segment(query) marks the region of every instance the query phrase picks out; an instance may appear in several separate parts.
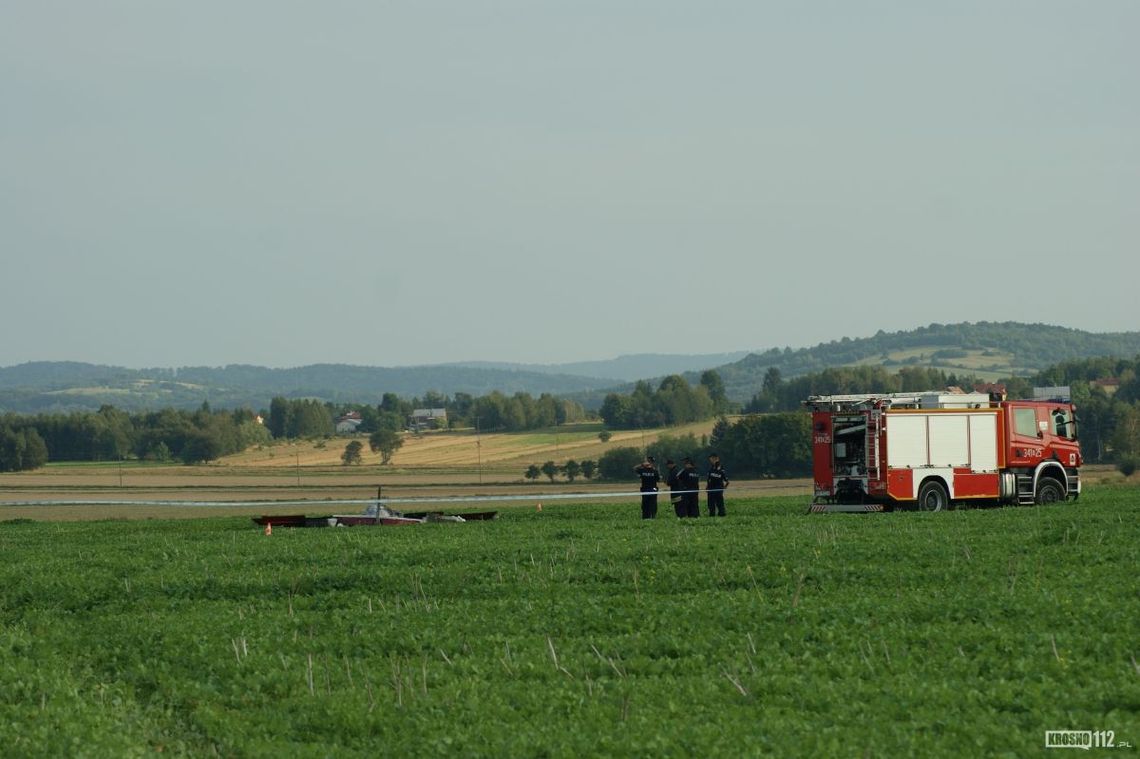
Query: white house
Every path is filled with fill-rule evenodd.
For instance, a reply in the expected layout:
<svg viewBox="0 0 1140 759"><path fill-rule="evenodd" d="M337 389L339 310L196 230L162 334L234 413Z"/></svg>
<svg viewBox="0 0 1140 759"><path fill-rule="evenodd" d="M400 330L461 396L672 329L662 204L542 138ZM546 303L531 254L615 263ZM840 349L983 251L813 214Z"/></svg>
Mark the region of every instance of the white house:
<svg viewBox="0 0 1140 759"><path fill-rule="evenodd" d="M413 430L438 429L447 426L447 414L445 408L424 408L422 409L414 409L409 419L409 428Z"/></svg>
<svg viewBox="0 0 1140 759"><path fill-rule="evenodd" d="M362 422L360 412L352 411L336 419L335 424L335 429L337 434L351 434L357 432L358 428Z"/></svg>

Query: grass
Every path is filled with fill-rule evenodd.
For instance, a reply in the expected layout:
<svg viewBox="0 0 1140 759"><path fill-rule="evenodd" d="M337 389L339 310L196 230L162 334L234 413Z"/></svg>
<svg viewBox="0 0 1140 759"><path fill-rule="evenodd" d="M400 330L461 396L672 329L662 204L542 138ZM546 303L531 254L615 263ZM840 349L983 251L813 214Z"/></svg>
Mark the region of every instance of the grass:
<svg viewBox="0 0 1140 759"><path fill-rule="evenodd" d="M636 504L550 505L543 511L507 510L498 522L396 528L259 531L244 518L90 523L0 523L0 739L8 755L434 756L443 753L477 756L688 755L870 756L1023 755L1040 752L1046 729L1114 730L1117 741L1140 742L1140 678L1135 569L1140 563L1140 492L1131 487L1090 489L1079 504L924 514L804 515L802 498L731 499L726 520L641 522Z"/></svg>

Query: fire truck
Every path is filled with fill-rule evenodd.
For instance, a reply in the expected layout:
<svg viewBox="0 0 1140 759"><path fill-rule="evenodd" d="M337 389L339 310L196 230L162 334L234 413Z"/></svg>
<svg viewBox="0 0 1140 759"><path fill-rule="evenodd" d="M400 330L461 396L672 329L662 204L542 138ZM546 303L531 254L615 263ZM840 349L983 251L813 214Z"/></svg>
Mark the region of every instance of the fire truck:
<svg viewBox="0 0 1140 759"><path fill-rule="evenodd" d="M878 511L898 509L937 511L968 503L1017 504L1044 504L1078 498L1081 488L1079 470L1082 464L1074 405L1066 397L1032 400L1006 400L1003 393L930 392L812 396L803 403L812 413L814 499L808 511Z"/></svg>

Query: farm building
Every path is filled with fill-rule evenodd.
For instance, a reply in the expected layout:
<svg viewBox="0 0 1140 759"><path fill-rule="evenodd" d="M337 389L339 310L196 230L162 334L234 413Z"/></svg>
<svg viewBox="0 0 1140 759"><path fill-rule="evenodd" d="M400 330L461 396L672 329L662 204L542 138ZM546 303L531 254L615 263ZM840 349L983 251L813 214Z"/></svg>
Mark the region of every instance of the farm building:
<svg viewBox="0 0 1140 759"><path fill-rule="evenodd" d="M414 409L409 418L409 429L414 430L437 429L443 428L447 426L447 413L445 408L425 408L421 409Z"/></svg>
<svg viewBox="0 0 1140 759"><path fill-rule="evenodd" d="M357 432L362 420L360 413L355 411L351 411L339 417L335 421L335 430L337 434L351 434Z"/></svg>

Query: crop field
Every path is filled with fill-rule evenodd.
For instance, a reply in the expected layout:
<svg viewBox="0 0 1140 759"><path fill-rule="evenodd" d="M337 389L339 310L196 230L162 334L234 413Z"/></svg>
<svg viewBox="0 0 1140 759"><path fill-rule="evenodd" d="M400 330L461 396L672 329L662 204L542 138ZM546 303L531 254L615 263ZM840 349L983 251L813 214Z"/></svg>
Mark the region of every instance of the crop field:
<svg viewBox="0 0 1140 759"><path fill-rule="evenodd" d="M1046 729L1111 730L1116 744L1140 745L1140 612L1135 569L1140 565L1140 490L1105 486L1088 491L1079 504L918 514L805 515L803 498L730 499L728 519L640 521L636 503L555 505L503 511L495 522L387 528L283 529L266 536L242 516L193 520L0 523L0 742L8 756L82 755L501 756L912 756L1041 754Z"/></svg>

